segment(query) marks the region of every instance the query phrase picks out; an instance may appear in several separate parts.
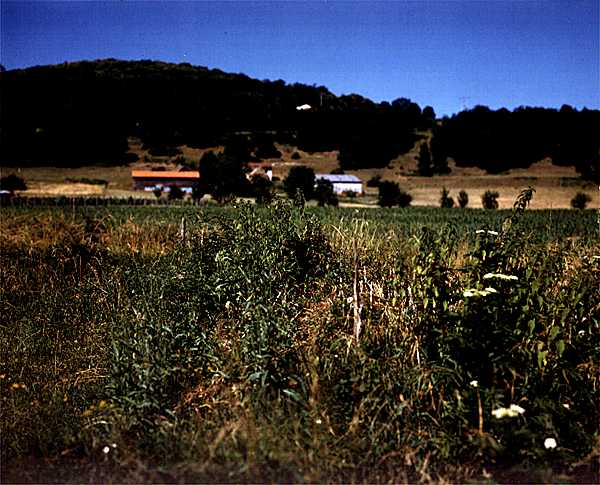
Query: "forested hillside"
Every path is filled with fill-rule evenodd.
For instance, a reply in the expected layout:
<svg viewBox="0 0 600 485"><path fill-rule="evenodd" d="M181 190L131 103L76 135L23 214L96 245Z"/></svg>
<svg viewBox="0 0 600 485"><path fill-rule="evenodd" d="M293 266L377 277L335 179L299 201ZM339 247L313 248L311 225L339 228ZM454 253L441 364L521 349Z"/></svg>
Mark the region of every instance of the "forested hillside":
<svg viewBox="0 0 600 485"><path fill-rule="evenodd" d="M287 143L307 152L338 150L341 169L384 167L396 157L411 150L415 142L431 131L431 170L423 169L424 174L444 171L450 157L462 166L478 166L492 173L525 166L549 156L555 164L574 165L585 178L598 179L600 112L591 110L526 108L493 111L485 107L478 107L436 122L434 108L420 106L403 97L390 102L375 103L358 95L336 96L325 87L256 80L242 74L233 74L188 64L171 64L153 61L122 61L107 59L0 72L0 159L3 165L73 166L100 163L121 164L133 160L128 151L127 136L136 136L156 153L170 153L175 146L206 147L224 145L241 135L253 146L267 146L273 142ZM295 108L305 103L312 108L303 112Z"/></svg>

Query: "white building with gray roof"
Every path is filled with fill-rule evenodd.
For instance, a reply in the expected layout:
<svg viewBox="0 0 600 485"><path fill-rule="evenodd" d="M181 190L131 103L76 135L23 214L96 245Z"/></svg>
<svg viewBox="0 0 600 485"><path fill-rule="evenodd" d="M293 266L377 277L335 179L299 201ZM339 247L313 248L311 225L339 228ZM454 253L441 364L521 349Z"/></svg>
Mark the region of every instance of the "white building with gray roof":
<svg viewBox="0 0 600 485"><path fill-rule="evenodd" d="M363 184L360 178L354 175L340 174L315 174L315 181L326 180L332 183L334 192L337 194L341 194L345 192L353 192L359 195L363 193Z"/></svg>

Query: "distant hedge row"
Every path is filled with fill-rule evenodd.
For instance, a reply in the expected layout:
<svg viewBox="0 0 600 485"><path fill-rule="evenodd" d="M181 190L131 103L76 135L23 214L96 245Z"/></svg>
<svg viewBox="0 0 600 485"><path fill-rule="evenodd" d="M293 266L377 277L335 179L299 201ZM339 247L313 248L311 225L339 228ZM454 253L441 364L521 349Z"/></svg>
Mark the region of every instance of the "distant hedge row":
<svg viewBox="0 0 600 485"><path fill-rule="evenodd" d="M88 206L143 206L200 205L207 203L190 199L174 201L163 198L157 199L134 198L134 197L123 198L111 197L68 197L64 196L58 197L20 197L8 197L1 199L0 206L25 207L32 207L47 206L51 207Z"/></svg>

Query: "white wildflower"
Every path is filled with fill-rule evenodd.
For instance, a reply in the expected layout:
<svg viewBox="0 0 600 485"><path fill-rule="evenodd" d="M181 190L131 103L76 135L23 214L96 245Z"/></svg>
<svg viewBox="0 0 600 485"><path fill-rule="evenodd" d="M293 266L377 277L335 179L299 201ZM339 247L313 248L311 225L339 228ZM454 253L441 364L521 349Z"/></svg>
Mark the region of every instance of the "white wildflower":
<svg viewBox="0 0 600 485"><path fill-rule="evenodd" d="M553 438L546 438L544 442L544 447L547 449L552 449L556 448L557 444L556 440Z"/></svg>
<svg viewBox="0 0 600 485"><path fill-rule="evenodd" d="M481 234L486 232L485 230L481 229L477 230L474 232L477 234Z"/></svg>
<svg viewBox="0 0 600 485"><path fill-rule="evenodd" d="M480 229L475 231L476 234L483 234L485 233L489 235L493 235L496 236L500 234L497 231Z"/></svg>
<svg viewBox="0 0 600 485"><path fill-rule="evenodd" d="M483 276L484 279L491 279L512 280L518 280L518 277L514 275L506 275L499 273L488 273Z"/></svg>
<svg viewBox="0 0 600 485"><path fill-rule="evenodd" d="M579 332L578 330L578 335L581 336L585 335L585 331L584 330L580 330Z"/></svg>
<svg viewBox="0 0 600 485"><path fill-rule="evenodd" d="M315 419L315 423L319 425L322 424L322 420L320 418L316 418L318 419Z"/></svg>
<svg viewBox="0 0 600 485"><path fill-rule="evenodd" d="M486 291L486 292L491 294L496 293L498 293L499 292L495 289L491 287L486 287L484 291Z"/></svg>
<svg viewBox="0 0 600 485"><path fill-rule="evenodd" d="M510 408L499 408L492 411L492 415L498 419L501 419L507 417L512 418L524 413L525 409L515 404L511 404Z"/></svg>
<svg viewBox="0 0 600 485"><path fill-rule="evenodd" d="M564 403L563 406L565 409L570 409L570 405L568 403Z"/></svg>
<svg viewBox="0 0 600 485"><path fill-rule="evenodd" d="M108 446L104 446L102 450L104 454L108 454L110 451L110 447Z"/></svg>
<svg viewBox="0 0 600 485"><path fill-rule="evenodd" d="M465 290L463 293L463 297L484 297L492 293L497 293L496 289L491 288L487 288L483 290L475 289L476 288L472 288Z"/></svg>
<svg viewBox="0 0 600 485"><path fill-rule="evenodd" d="M492 415L498 419L501 419L508 416L508 412L509 410L505 408L499 408L492 411Z"/></svg>
<svg viewBox="0 0 600 485"><path fill-rule="evenodd" d="M517 405L513 404L511 404L509 409L514 412L515 412L519 414L523 414L525 411L525 409Z"/></svg>
<svg viewBox="0 0 600 485"><path fill-rule="evenodd" d="M496 235L496 236L500 234L497 231L489 230L488 229L487 234L492 235Z"/></svg>
<svg viewBox="0 0 600 485"><path fill-rule="evenodd" d="M113 443L111 444L112 448L117 448L117 444L115 443Z"/></svg>
<svg viewBox="0 0 600 485"><path fill-rule="evenodd" d="M470 386L474 387L478 387L478 382L477 380L473 380L469 383L470 385Z"/></svg>

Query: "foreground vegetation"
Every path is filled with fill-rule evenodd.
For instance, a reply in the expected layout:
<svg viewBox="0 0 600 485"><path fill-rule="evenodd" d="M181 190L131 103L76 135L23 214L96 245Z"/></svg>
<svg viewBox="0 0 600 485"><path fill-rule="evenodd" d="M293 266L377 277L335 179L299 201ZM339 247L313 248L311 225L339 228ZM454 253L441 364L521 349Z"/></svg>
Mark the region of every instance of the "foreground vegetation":
<svg viewBox="0 0 600 485"><path fill-rule="evenodd" d="M531 193L524 192L512 211L406 209L373 211L306 210L279 203L276 207L196 208L3 209L0 254L2 288L0 293L2 462L9 472L33 455L57 464L83 463L107 467L114 481L385 481L502 478L504 472L521 466L528 478L552 475L590 482L598 476L599 420L600 228L596 213L589 211L524 211Z"/></svg>

